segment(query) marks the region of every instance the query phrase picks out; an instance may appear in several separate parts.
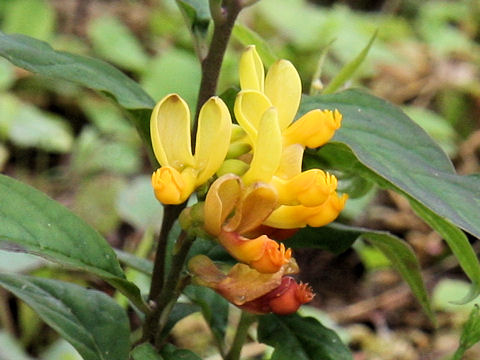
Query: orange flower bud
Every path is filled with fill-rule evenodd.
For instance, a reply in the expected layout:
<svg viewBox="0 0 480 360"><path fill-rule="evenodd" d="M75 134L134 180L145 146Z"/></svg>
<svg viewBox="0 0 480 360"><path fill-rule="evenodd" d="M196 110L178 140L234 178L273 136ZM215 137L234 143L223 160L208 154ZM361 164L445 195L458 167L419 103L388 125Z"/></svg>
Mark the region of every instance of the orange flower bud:
<svg viewBox="0 0 480 360"><path fill-rule="evenodd" d="M233 257L242 262L249 265L261 273L276 273L285 264L289 262L291 258L291 250L285 248L285 246L270 239L265 235L260 236L254 239L248 239L234 232L230 232L222 231L218 238L221 244Z"/></svg>
<svg viewBox="0 0 480 360"><path fill-rule="evenodd" d="M190 174L188 169L182 173L178 172L175 168L168 166L163 166L155 171L152 175L152 184L156 198L164 204L180 204L186 200L193 190L194 186L195 177Z"/></svg>

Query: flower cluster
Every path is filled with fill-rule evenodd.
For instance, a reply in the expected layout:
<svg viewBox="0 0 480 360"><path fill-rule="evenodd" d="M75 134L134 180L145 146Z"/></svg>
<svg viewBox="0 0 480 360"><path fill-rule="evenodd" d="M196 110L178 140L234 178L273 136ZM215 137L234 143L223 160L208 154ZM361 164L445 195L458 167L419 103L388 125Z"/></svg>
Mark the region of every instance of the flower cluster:
<svg viewBox="0 0 480 360"><path fill-rule="evenodd" d="M288 314L296 311L300 305L311 300L314 296L309 286L295 281L291 276L299 271L291 251L281 242L275 241L272 235L307 226L320 227L333 221L344 207L348 195L337 195L337 178L320 169L302 170L304 148L317 148L330 140L341 124L342 116L337 110L312 110L294 121L301 100L301 80L294 66L286 60L280 60L273 64L265 76L263 64L253 45L242 54L239 70L241 90L236 97L234 112L238 125L233 125L227 108L221 99L212 96L203 106L200 112L194 156L191 151L190 136L190 121L188 107L178 95L168 95L157 104L151 117L151 133L154 152L161 166L151 177L156 199L165 204L179 204L185 202L193 192L216 174L216 180L210 185L204 202L199 203L202 230L221 244L232 257L239 261L228 273L222 272L207 256L199 255L190 260L189 269L197 283L213 289L237 306L250 312ZM188 217L192 209L187 207L183 217ZM183 221L184 227L189 227L191 223Z"/></svg>

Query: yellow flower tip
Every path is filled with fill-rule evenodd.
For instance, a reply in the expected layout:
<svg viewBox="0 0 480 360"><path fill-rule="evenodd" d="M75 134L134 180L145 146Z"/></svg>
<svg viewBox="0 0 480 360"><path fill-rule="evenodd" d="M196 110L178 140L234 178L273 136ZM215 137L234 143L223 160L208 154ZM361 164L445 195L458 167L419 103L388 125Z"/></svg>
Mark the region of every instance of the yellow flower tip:
<svg viewBox="0 0 480 360"><path fill-rule="evenodd" d="M341 127L342 115L338 110L323 110L317 109L309 112L304 115L284 131L284 140L287 145L296 143L311 148L316 148L325 144L332 138L336 130Z"/></svg>
<svg viewBox="0 0 480 360"><path fill-rule="evenodd" d="M188 177L183 176L174 168L167 165L156 170L152 175L151 181L155 196L162 204L181 204L188 198L193 191L193 187L188 180Z"/></svg>
<svg viewBox="0 0 480 360"><path fill-rule="evenodd" d="M264 245L264 252L260 259L250 262L249 265L261 273L275 273L280 270L281 267L289 262L291 258L291 249L286 249L283 243L279 244L273 240L267 238Z"/></svg>
<svg viewBox="0 0 480 360"><path fill-rule="evenodd" d="M313 227L318 227L326 225L331 222L335 220L343 209L349 196L346 193L339 197L337 193L333 193L327 200L325 203L316 208L318 210L306 218L306 222L307 224Z"/></svg>
<svg viewBox="0 0 480 360"><path fill-rule="evenodd" d="M153 150L158 161L162 166L172 166L179 170L184 166L193 166L193 157L191 152L190 129L190 113L187 103L177 94L169 94L159 101L153 110L150 121L150 130Z"/></svg>
<svg viewBox="0 0 480 360"><path fill-rule="evenodd" d="M285 205L303 205L307 207L311 207L318 206L325 202L330 195L336 190L337 185L337 181L336 177L319 169L313 169L301 173L287 181L283 181L280 179L275 179L275 184L282 190L278 192L281 193L280 202Z"/></svg>
<svg viewBox="0 0 480 360"><path fill-rule="evenodd" d="M256 90L262 92L264 91L264 71L263 64L259 55L258 54L254 45L251 45L246 48L240 59L239 68L239 74L241 89L244 90Z"/></svg>

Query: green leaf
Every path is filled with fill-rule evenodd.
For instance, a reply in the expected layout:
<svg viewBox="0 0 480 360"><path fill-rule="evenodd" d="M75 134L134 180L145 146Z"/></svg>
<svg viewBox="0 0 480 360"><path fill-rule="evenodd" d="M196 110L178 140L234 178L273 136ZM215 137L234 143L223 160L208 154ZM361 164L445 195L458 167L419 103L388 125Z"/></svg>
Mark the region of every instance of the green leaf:
<svg viewBox="0 0 480 360"><path fill-rule="evenodd" d="M154 196L150 176L138 176L132 180L128 187L123 190L119 195L116 202L116 209L123 220L140 229L146 229L149 227L160 228L163 215L163 206L158 202Z"/></svg>
<svg viewBox="0 0 480 360"><path fill-rule="evenodd" d="M161 352L161 356L162 356L164 360L201 360L201 358L197 355L189 350L183 349L177 349L174 345L168 344L167 344L162 348Z"/></svg>
<svg viewBox="0 0 480 360"><path fill-rule="evenodd" d="M480 178L470 176L459 176L454 171L453 165L445 154L425 132L396 107L376 97L354 90L349 90L338 94L308 97L304 98L301 107L301 114L316 108L339 109L343 116L342 126L333 138L333 142L345 144L353 154L354 164L361 171L368 172L370 179L384 182L379 185L397 188L446 220L480 238Z"/></svg>
<svg viewBox="0 0 480 360"><path fill-rule="evenodd" d="M307 227L299 230L293 237L286 241L286 246L293 248L317 248L327 250L337 254L343 252L348 248L360 237L366 239L383 253L408 284L424 310L433 322L435 322L434 314L431 308L426 289L422 278L418 261L412 249L408 244L397 237L387 232L348 226L334 223L327 226L318 228L311 228Z"/></svg>
<svg viewBox="0 0 480 360"><path fill-rule="evenodd" d="M154 99L159 100L168 94L173 92L181 94L182 98L187 102L191 110L195 109L201 75L201 71L198 62L193 54L185 51L172 48L162 53L161 56L154 58L149 64L149 71L144 73L141 79L142 86Z"/></svg>
<svg viewBox="0 0 480 360"><path fill-rule="evenodd" d="M258 332L258 340L276 348L275 349L270 360L289 360L293 359L298 360L352 360L352 356L347 348L341 341L337 334L333 331L325 327L315 319L311 317L302 317L297 314L282 316L271 314L260 317Z"/></svg>
<svg viewBox="0 0 480 360"><path fill-rule="evenodd" d="M94 290L87 290L76 285L49 279L45 279L19 275L0 274L0 285L13 293L33 308L42 319L75 347L85 360L117 360L128 359L130 330L127 316L124 310L105 294Z"/></svg>
<svg viewBox="0 0 480 360"><path fill-rule="evenodd" d="M20 147L32 147L51 152L65 153L71 151L73 140L72 132L65 119L50 113L48 113L28 104L23 103L13 96L3 93L0 97L0 111L2 114L0 121L0 133L9 139L15 144Z"/></svg>
<svg viewBox="0 0 480 360"><path fill-rule="evenodd" d="M336 91L349 80L350 80L356 71L364 61L377 35L378 31L377 29L370 39L368 43L362 51L350 62L343 67L338 74L334 77L323 91L322 94L330 94Z"/></svg>
<svg viewBox="0 0 480 360"><path fill-rule="evenodd" d="M202 59L206 56L208 49L207 38L209 25L211 18L210 11L209 0L175 0L184 17L185 21L192 36L198 56Z"/></svg>
<svg viewBox="0 0 480 360"><path fill-rule="evenodd" d="M103 16L96 19L89 24L88 34L94 49L97 53L114 64L125 69L140 72L145 71L148 61L148 57L137 38L133 34L128 27L115 17L109 16Z"/></svg>
<svg viewBox="0 0 480 360"><path fill-rule="evenodd" d="M64 207L41 192L31 187L4 175L0 175L0 215L2 219L2 227L0 227L0 245L10 250L32 253L46 258L52 261L71 268L89 272L101 277L118 289L138 306L144 310L144 306L138 288L133 284L127 281L113 250L103 237L81 219Z"/></svg>
<svg viewBox="0 0 480 360"><path fill-rule="evenodd" d="M267 42L257 33L247 27L240 24L235 24L232 34L243 46L255 45L258 52L263 62L267 68L271 66L278 58L271 49Z"/></svg>
<svg viewBox="0 0 480 360"><path fill-rule="evenodd" d="M44 76L71 81L92 89L106 93L115 99L120 106L130 110L133 122L145 141L149 144L149 124L143 113L145 109L149 111L156 103L146 94L138 84L117 69L105 62L97 59L54 50L49 44L30 37L16 34L12 35L5 34L0 32L0 55L19 67Z"/></svg>
<svg viewBox="0 0 480 360"><path fill-rule="evenodd" d="M4 15L2 30L8 33L17 33L35 37L42 40L48 40L54 34L55 20L55 10L46 0L17 0L7 2Z"/></svg>
<svg viewBox="0 0 480 360"><path fill-rule="evenodd" d="M56 341L40 354L40 359L57 360L84 360L75 349L66 340L60 339Z"/></svg>
<svg viewBox="0 0 480 360"><path fill-rule="evenodd" d="M463 327L462 332L460 339L460 344L452 360L461 360L464 352L480 341L480 308L476 304L467 321Z"/></svg>
<svg viewBox="0 0 480 360"><path fill-rule="evenodd" d="M142 258L127 252L121 250L115 249L115 252L119 260L126 265L144 274L151 276L153 272L153 262L149 260Z"/></svg>
<svg viewBox="0 0 480 360"><path fill-rule="evenodd" d="M163 358L157 351L150 343L144 343L137 346L132 350L131 355L133 359L134 360L163 360Z"/></svg>
<svg viewBox="0 0 480 360"><path fill-rule="evenodd" d="M326 250L335 254L339 254L350 248L360 235L362 230L337 223L332 223L326 226L317 228L308 227L302 228L291 237L284 242L289 247L296 249L311 248Z"/></svg>
<svg viewBox="0 0 480 360"><path fill-rule="evenodd" d="M54 50L49 44L26 36L0 33L0 54L14 64L27 70L49 77L58 78L74 82L87 87L110 94L122 106L127 109L149 109L155 105L152 99L142 90L138 84L117 69L107 63L97 59Z"/></svg>
<svg viewBox="0 0 480 360"><path fill-rule="evenodd" d="M435 324L435 315L431 309L430 304L420 271L420 266L411 247L407 243L388 233L376 232L371 231L363 234L362 236L376 247L386 256L393 266L401 275L408 284L422 306L425 312Z"/></svg>
<svg viewBox="0 0 480 360"><path fill-rule="evenodd" d="M201 286L190 285L184 290L184 294L194 303L200 306L203 316L210 327L218 343L223 345L228 319L228 310L229 304L223 297L208 288Z"/></svg>

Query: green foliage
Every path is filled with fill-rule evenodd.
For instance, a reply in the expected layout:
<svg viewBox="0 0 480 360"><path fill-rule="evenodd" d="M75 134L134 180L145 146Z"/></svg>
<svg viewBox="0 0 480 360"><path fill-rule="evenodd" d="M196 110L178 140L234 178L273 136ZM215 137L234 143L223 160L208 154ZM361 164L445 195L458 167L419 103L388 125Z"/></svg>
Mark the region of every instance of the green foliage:
<svg viewBox="0 0 480 360"><path fill-rule="evenodd" d="M325 327L315 319L311 317L302 317L296 314L294 315L280 316L272 314L263 316L260 319L258 334L259 340L275 348L270 360L287 360L291 359L306 360L314 360L318 359L333 360L352 360L352 356L346 347L335 332Z"/></svg>
<svg viewBox="0 0 480 360"><path fill-rule="evenodd" d="M408 244L397 237L387 232L382 231L378 231L336 224L331 224L327 226L318 228L312 228L308 227L300 230L291 238L286 243L293 248L317 248L327 250L337 254L342 252L349 248L360 237L367 240L385 255L392 265L401 275L408 284L422 306L425 312L433 322L435 317L431 308L427 293L420 271L420 266L413 251Z"/></svg>
<svg viewBox="0 0 480 360"><path fill-rule="evenodd" d="M460 360L465 352L467 350L478 342L480 341L480 309L478 305L475 305L467 321L463 326L462 333L460 339L460 344L452 359L453 360Z"/></svg>
<svg viewBox="0 0 480 360"><path fill-rule="evenodd" d="M344 66L338 73L329 83L327 87L321 92L324 94L330 94L335 92L348 81L350 80L356 71L362 64L367 56L372 45L378 34L378 30L377 29L370 39L368 43L362 51L351 61Z"/></svg>
<svg viewBox="0 0 480 360"><path fill-rule="evenodd" d="M134 285L125 280L124 274L112 249L101 236L81 219L62 206L39 191L1 174L0 179L0 194L3 200L0 204L0 211L5 220L3 225L0 229L0 244L8 248L36 254L68 267L92 273L101 277L119 289L137 305L143 308L143 304L138 290Z"/></svg>
<svg viewBox="0 0 480 360"><path fill-rule="evenodd" d="M128 359L130 329L125 311L120 307L108 296L95 290L87 290L76 285L53 280L18 275L0 274L0 285L13 293L31 306L42 319L58 332L75 347L85 360L117 360Z"/></svg>
<svg viewBox="0 0 480 360"><path fill-rule="evenodd" d="M341 143L347 146L361 165L354 162L349 165L343 163L338 165L345 167L356 166L361 171L360 175L378 183L382 186L397 188L403 193L421 203L439 215L474 235L480 238L480 214L476 211L480 205L480 198L479 194L480 184L477 179L456 174L451 162L445 154L427 134L396 107L376 97L354 90L349 90L338 94L304 98L301 107L301 113L317 108L339 109L344 116L342 126L333 139L333 143ZM331 151L328 147L325 154L322 148L317 155L320 157L327 156L335 166ZM466 200L458 203L458 197ZM350 160L352 155L345 154Z"/></svg>
<svg viewBox="0 0 480 360"><path fill-rule="evenodd" d="M56 21L56 15L54 10L47 0L17 0L6 2L6 7L4 13L3 23L1 27L2 30L8 33L17 33L34 37L41 40L48 40L52 38Z"/></svg>
<svg viewBox="0 0 480 360"><path fill-rule="evenodd" d="M127 26L126 26L115 17L107 16L96 18L89 26L88 31L95 52L103 58L124 69L139 72L143 72L146 68L149 59L138 40Z"/></svg>

